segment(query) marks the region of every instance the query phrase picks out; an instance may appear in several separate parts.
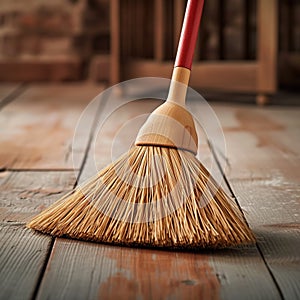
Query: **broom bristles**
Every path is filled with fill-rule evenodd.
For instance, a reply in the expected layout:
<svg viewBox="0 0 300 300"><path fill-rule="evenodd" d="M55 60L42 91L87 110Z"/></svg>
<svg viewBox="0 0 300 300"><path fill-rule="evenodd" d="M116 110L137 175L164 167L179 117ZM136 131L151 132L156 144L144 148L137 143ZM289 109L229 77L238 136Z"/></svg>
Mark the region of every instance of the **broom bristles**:
<svg viewBox="0 0 300 300"><path fill-rule="evenodd" d="M27 226L36 230L56 236L67 236L72 238L117 244L162 247L194 248L219 247L228 247L242 244L253 243L255 239L236 203L226 195L224 191L219 187L206 169L197 159L194 155L186 151L169 148L150 146L134 146L131 150L99 173L85 184L62 198L32 220Z"/></svg>

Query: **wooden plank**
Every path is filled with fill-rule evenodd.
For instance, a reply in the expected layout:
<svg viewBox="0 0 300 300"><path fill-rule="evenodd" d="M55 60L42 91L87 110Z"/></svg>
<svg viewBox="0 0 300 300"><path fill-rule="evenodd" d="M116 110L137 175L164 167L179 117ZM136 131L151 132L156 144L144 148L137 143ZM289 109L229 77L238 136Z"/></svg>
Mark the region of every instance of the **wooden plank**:
<svg viewBox="0 0 300 300"><path fill-rule="evenodd" d="M258 68L257 79L258 91L262 93L274 93L277 88L277 49L278 39L277 35L278 31L278 0L262 0L257 2L258 16L258 34L257 43L258 47L257 51L258 57Z"/></svg>
<svg viewBox="0 0 300 300"><path fill-rule="evenodd" d="M93 81L104 81L108 82L110 78L110 55L108 54L97 54L99 55L94 55L91 59L90 66L89 64L88 78Z"/></svg>
<svg viewBox="0 0 300 300"><path fill-rule="evenodd" d="M201 64L194 64L191 76L190 85L193 87L199 87L231 91L248 92L252 92L257 90L256 77L258 64L254 62L229 62L201 62ZM160 63L147 60L127 60L124 69L124 78L131 78L151 76L170 78L173 65L173 62L162 62Z"/></svg>
<svg viewBox="0 0 300 300"><path fill-rule="evenodd" d="M256 90L255 74L257 69L257 63L243 63L225 62L223 63L208 63L196 65L193 68L191 79L191 85L193 86L209 88L232 91L248 92L252 92Z"/></svg>
<svg viewBox="0 0 300 300"><path fill-rule="evenodd" d="M36 285L38 283L40 275L43 270L49 248L51 244L51 237L40 234L38 234L19 225L6 225L0 224L0 238L1 242L0 255L0 299L32 299L35 291Z"/></svg>
<svg viewBox="0 0 300 300"><path fill-rule="evenodd" d="M0 168L17 169L73 169L72 154L71 146L75 127L81 114L91 99L103 90L103 86L77 84L59 85L36 85L28 89L12 103L6 106L2 111L0 117L0 127L2 131L0 138L0 142L2 146L0 149ZM81 164L88 140L90 130L96 110L90 110L90 118L86 118L85 126L78 128L77 133L81 143L76 143L77 148L73 150L74 158L74 167L79 168Z"/></svg>
<svg viewBox="0 0 300 300"><path fill-rule="evenodd" d="M82 78L82 68L83 60L78 56L74 56L70 55L48 56L36 56L17 58L0 58L0 80L3 81L29 82L36 81L55 81L78 80Z"/></svg>
<svg viewBox="0 0 300 300"><path fill-rule="evenodd" d="M164 4L162 0L155 0L154 7L154 16L155 20L154 25L154 39L155 37L154 43L155 41L154 48L154 57L156 61L160 62L163 60L164 56L164 27L165 29L164 22Z"/></svg>
<svg viewBox="0 0 300 300"><path fill-rule="evenodd" d="M269 268L278 284L285 299L298 299L300 295L300 257L299 253L300 241L300 225L299 211L300 207L299 194L299 179L297 184L289 182L287 178L282 177L281 173L267 178L256 178L245 180L236 179L231 181L234 190L242 206L246 211L246 217L250 225L256 233L258 240L258 244L261 250Z"/></svg>
<svg viewBox="0 0 300 300"><path fill-rule="evenodd" d="M3 101L13 93L20 85L21 84L11 83L0 83L0 108Z"/></svg>
<svg viewBox="0 0 300 300"><path fill-rule="evenodd" d="M110 54L111 52L110 59L110 84L117 84L120 80L120 0L114 0L110 1L110 23L111 31L110 29L111 34L110 39Z"/></svg>
<svg viewBox="0 0 300 300"><path fill-rule="evenodd" d="M0 110L14 100L21 94L22 94L27 87L25 87L27 86L19 82L19 84L12 85L14 84L2 84L0 87Z"/></svg>
<svg viewBox="0 0 300 300"><path fill-rule="evenodd" d="M201 259L196 259L198 255L186 253L118 247L66 240L57 238L50 266L49 264L37 298L42 299L94 299L98 298L105 299L169 299L184 299L188 294L190 299L218 299L219 289L219 283L210 266L206 255L201 255Z"/></svg>
<svg viewBox="0 0 300 300"><path fill-rule="evenodd" d="M227 143L228 156L230 155L229 167L228 174L230 178L239 179L247 179L252 178L255 173L261 174L262 176L269 177L275 175L271 170L277 170L285 176L287 176L291 179L296 178L296 164L300 150L300 140L297 138L300 126L299 117L299 109L286 107L284 108L267 108L263 110L256 107L247 107L227 105L226 106L214 104L213 108L217 115L222 125ZM243 138L244 140L241 150L238 144ZM270 163L270 169L264 166ZM272 160L277 161L276 164L272 164ZM295 177L288 174L294 172ZM242 163L242 167L235 167ZM247 150L242 151L243 147Z"/></svg>
<svg viewBox="0 0 300 300"><path fill-rule="evenodd" d="M53 252L38 294L38 299L93 299L97 298L110 299L134 299L138 298L147 299L181 299L185 298L192 299L231 299L237 298L256 299L279 299L276 289L274 289L265 267L262 263L255 248L251 248L235 252L203 253L195 253L172 251L164 251L152 249L143 249L120 247L68 240L58 238L55 243Z"/></svg>
<svg viewBox="0 0 300 300"><path fill-rule="evenodd" d="M29 221L31 217L37 214L57 200L74 187L76 179L75 173L70 171L64 172L15 172L8 171L0 173L0 222L13 222L24 223Z"/></svg>
<svg viewBox="0 0 300 300"><path fill-rule="evenodd" d="M243 6L245 5L245 1L227 0L224 4L222 11L223 17L224 18L222 26L223 42L223 50L222 57L226 60L245 60L244 53L244 49L246 46L244 42L245 41L243 33L243 29L245 21L245 18L243 14Z"/></svg>
<svg viewBox="0 0 300 300"><path fill-rule="evenodd" d="M159 62L152 60L146 60L136 59L132 60L128 59L124 62L124 69L123 67L122 73L126 79L151 76L154 77L158 77L171 78L172 71L174 63L169 61L170 62L164 62L166 61Z"/></svg>
<svg viewBox="0 0 300 300"><path fill-rule="evenodd" d="M232 249L221 251L216 251L211 254L210 258L212 267L219 280L221 286L220 289L220 299L282 299L270 275L257 250L256 246L251 247L245 247L241 249Z"/></svg>
<svg viewBox="0 0 300 300"><path fill-rule="evenodd" d="M268 265L280 287L281 288L284 299L299 299L300 291L300 265L299 260L300 238L300 224L299 223L294 223L276 224L268 226L265 226L258 231L259 236L261 240L261 248L267 260ZM299 214L299 206L297 212Z"/></svg>
<svg viewBox="0 0 300 300"><path fill-rule="evenodd" d="M224 107L220 106L217 111L223 126L228 148L228 157L230 168L228 176L230 184L241 206L246 211L245 215L250 225L256 233L258 238L258 245L270 270L279 286L284 299L297 299L300 295L300 265L299 260L300 233L299 226L300 222L299 211L300 207L299 194L300 183L298 171L300 147L298 136L300 125L298 108L284 108L280 109L272 108L261 110L254 108L225 108L229 115L224 112ZM223 156L219 156L220 161Z"/></svg>

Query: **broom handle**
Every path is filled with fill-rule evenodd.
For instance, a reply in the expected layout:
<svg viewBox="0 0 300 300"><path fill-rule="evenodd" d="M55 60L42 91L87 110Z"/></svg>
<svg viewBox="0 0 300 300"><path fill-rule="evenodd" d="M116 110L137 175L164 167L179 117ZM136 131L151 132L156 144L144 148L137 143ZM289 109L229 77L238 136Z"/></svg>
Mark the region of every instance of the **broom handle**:
<svg viewBox="0 0 300 300"><path fill-rule="evenodd" d="M167 101L174 102L181 105L185 105L185 100L187 88L189 81L193 57L197 39L200 22L204 3L204 0L189 0L186 9L182 28L175 62L168 96ZM177 85L177 82L182 83Z"/></svg>

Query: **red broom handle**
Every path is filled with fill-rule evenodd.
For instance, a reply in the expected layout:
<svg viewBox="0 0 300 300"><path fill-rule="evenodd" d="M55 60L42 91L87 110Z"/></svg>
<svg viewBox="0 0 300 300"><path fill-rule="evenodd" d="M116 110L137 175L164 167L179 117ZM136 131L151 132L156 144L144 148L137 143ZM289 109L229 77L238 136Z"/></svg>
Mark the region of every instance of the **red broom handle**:
<svg viewBox="0 0 300 300"><path fill-rule="evenodd" d="M183 67L191 70L191 67L198 33L204 2L204 0L189 0L186 8L184 20L179 42L175 63L174 67Z"/></svg>

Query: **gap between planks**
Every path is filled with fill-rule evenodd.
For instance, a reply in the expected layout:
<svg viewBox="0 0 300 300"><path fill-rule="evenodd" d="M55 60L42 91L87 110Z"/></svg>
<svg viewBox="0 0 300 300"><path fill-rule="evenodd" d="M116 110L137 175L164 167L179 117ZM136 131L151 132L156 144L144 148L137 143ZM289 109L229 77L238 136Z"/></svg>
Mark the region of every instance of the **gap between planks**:
<svg viewBox="0 0 300 300"><path fill-rule="evenodd" d="M41 84L30 86L12 102L4 107L0 115L0 126L6 129L0 137L0 142L3 146L0 150L0 168L5 169L71 169L75 168L79 170L91 126L92 121L95 115L95 107L100 99L96 98L97 101L90 101L103 90L103 85L81 84L56 84L46 85ZM80 119L80 126L73 130ZM84 110L84 117L79 119Z"/></svg>
<svg viewBox="0 0 300 300"><path fill-rule="evenodd" d="M79 168L73 168L72 170L64 168L60 169L59 168L49 169L23 169L7 168L3 168L1 169L0 170L0 174L4 172L47 172L51 171L52 172L69 172L73 170L74 171L78 171L81 169Z"/></svg>
<svg viewBox="0 0 300 300"><path fill-rule="evenodd" d="M221 162L218 158L217 153L212 144L209 141L209 145L214 157L215 161L216 161L220 171L222 174L226 184L231 194L239 208L247 225L250 226L244 214L243 210L231 185L230 184L229 179L227 178L225 173L221 166ZM272 278L277 289L281 299L284 299L284 297L277 280L267 262L264 256L264 254L261 248L258 243L256 243L256 247L268 271L271 277ZM220 151L219 150L219 155L221 155L223 159L226 159L226 163L228 160L224 154Z"/></svg>
<svg viewBox="0 0 300 300"><path fill-rule="evenodd" d="M297 136L300 126L299 117L299 108L280 107L271 107L260 109L253 107L244 108L240 105L228 106L224 115L224 105L215 105L215 109L220 118L228 144L228 157L230 165L230 169L226 177L231 189L241 206L245 208L248 212L246 216L251 228L256 232L258 249L277 288L281 298L288 299L299 299L300 291L299 249L300 245L299 214L299 178L297 166L299 162L300 144ZM219 151L215 151L218 161L224 160L224 154L220 155Z"/></svg>
<svg viewBox="0 0 300 300"><path fill-rule="evenodd" d="M13 101L19 96L26 90L28 86L26 84L22 83L21 84L17 84L17 85L10 88L10 86L6 88L2 88L4 87L1 84L0 89L4 89L0 95L0 111L7 105Z"/></svg>
<svg viewBox="0 0 300 300"><path fill-rule="evenodd" d="M44 261L49 249L51 237L40 234L37 234L20 226L8 225L0 224L0 237L1 241L0 256L0 295L1 299L31 299L35 288L35 283L38 279L43 269Z"/></svg>
<svg viewBox="0 0 300 300"><path fill-rule="evenodd" d="M105 97L103 101L99 101L96 111L89 134L87 143L84 154L75 183L74 184L73 189L77 186L81 176L82 172L87 160L87 156L89 152L92 140L96 129L97 123L98 118L103 114L104 107L105 107L109 97ZM44 275L49 264L51 258L54 254L54 249L55 241L57 240L56 236L51 238L51 243L49 247L48 252L38 279L34 292L32 299L36 299L43 281Z"/></svg>
<svg viewBox="0 0 300 300"><path fill-rule="evenodd" d="M54 241L54 238L38 234L24 228L26 221L17 221L25 217L29 214L23 216L17 213L12 219L12 221L8 220L0 222L0 226L9 230L15 228L22 241L24 235L27 237L28 242L35 239L39 242L36 247L42 247L42 243L37 236L41 236L44 241L43 251L39 257L39 266L40 270L37 280L35 276L26 276L30 278L23 283L26 284L28 289L27 293L22 295L26 298L36 298L40 283L43 277L43 274L51 255ZM65 177L71 178L72 171L70 169L60 168L44 169L42 168L38 169L30 168L26 169L8 168L3 167L0 171L0 179L5 181L7 175L9 174L13 176L19 174L22 178L27 176L28 178L36 174L52 175L58 177L54 174L65 174ZM1 103L3 107L15 100L25 91L25 86L21 85L8 94ZM1 295L13 295L18 298L19 296L20 289L13 289L9 281L6 289L2 289ZM10 275L15 277L16 273L20 274L23 272L12 269ZM29 296L32 291L32 282L36 280L37 282L34 289L33 296ZM73 171L79 171L84 167L85 160L83 159L79 169L73 169ZM58 197L51 186L48 192L54 194L53 199ZM104 103L100 101L98 105L97 113L99 113ZM2 206L5 205L6 197L2 195ZM70 190L76 186L76 181L75 180L71 187L69 186ZM17 255L21 257L21 265L25 261L22 255ZM20 280L24 281L19 275L18 278L13 278L19 282ZM27 197L31 197L30 195L31 191L29 189ZM34 246L31 251L32 252L37 251ZM6 207L1 207L1 215L4 208ZM37 191L32 190L34 196ZM88 147L85 148L85 154L88 150ZM37 185L33 185L34 190ZM24 192L26 192L26 187L24 187ZM15 192L20 193L20 189ZM47 242L47 246L45 248L45 242ZM47 201L50 199L47 195ZM11 243L15 240L11 239ZM32 266L36 266L34 262ZM48 243L49 239L52 242ZM90 142L91 138L87 141ZM17 194L15 199L18 198ZM6 198L9 200L10 197ZM94 116L96 121L96 116Z"/></svg>
<svg viewBox="0 0 300 300"><path fill-rule="evenodd" d="M82 172L87 160L87 158L95 132L97 125L97 119L103 115L103 111L105 106L108 99L107 97L103 99L105 100L99 102L94 118L88 138L87 144L86 147L80 168L75 182L73 188L77 186L81 176ZM36 299L43 281L44 275L49 264L51 258L54 254L54 248L55 242L57 238L53 237L51 240L51 243L48 251L47 256L44 262L43 269L40 274L38 281L35 288L33 298L31 299Z"/></svg>

